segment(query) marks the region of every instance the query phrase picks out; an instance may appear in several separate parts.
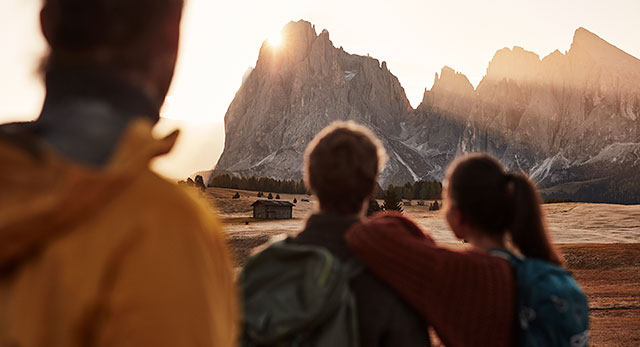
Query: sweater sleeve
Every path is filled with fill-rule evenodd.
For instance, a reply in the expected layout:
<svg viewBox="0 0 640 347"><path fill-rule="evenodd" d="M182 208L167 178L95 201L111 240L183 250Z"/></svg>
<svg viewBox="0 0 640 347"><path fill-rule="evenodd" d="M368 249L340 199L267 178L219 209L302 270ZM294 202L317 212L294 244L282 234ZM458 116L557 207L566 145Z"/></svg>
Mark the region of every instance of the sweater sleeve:
<svg viewBox="0 0 640 347"><path fill-rule="evenodd" d="M353 227L346 235L347 242L351 250L378 276L386 282L420 313L427 322L434 327L444 344L451 347L460 346L505 346L511 344L514 317L515 285L510 264L503 259L491 256L479 251L455 251L440 247L411 221L398 215L383 215Z"/></svg>
<svg viewBox="0 0 640 347"><path fill-rule="evenodd" d="M439 259L430 251L436 251L437 247L433 239L421 232L417 226L405 222L389 215L384 216L356 226L349 231L346 236L347 243L352 252L374 272L405 298L412 305L420 312L424 308L422 295L427 289L433 278L438 278L440 270L438 265Z"/></svg>

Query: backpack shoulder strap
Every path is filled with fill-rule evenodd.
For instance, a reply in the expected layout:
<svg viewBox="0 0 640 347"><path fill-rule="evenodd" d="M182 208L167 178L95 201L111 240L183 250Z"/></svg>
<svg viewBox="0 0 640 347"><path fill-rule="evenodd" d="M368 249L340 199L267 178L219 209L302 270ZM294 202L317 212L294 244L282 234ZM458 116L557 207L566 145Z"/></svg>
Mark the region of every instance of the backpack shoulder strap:
<svg viewBox="0 0 640 347"><path fill-rule="evenodd" d="M342 266L347 278L351 279L357 276L362 273L365 267L364 266L359 260L354 257L353 257L348 260L344 262Z"/></svg>
<svg viewBox="0 0 640 347"><path fill-rule="evenodd" d="M494 248L487 251L494 256L497 256L505 259L509 261L512 265L516 266L520 265L525 261L525 257L517 255L505 249L499 248Z"/></svg>

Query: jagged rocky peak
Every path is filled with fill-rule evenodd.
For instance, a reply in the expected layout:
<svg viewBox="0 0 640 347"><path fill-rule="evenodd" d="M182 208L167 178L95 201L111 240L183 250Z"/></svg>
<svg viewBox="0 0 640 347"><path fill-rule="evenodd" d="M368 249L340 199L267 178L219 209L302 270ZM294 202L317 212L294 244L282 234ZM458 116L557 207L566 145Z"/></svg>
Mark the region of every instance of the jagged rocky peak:
<svg viewBox="0 0 640 347"><path fill-rule="evenodd" d="M601 38L597 35L582 27L580 27L575 31L569 52L576 54L580 53L599 54L610 55L612 54L632 57L623 51ZM611 63L609 60L607 63Z"/></svg>
<svg viewBox="0 0 640 347"><path fill-rule="evenodd" d="M609 43L595 34L582 27L576 30L571 47L567 54L571 59L574 64L586 70L593 70L597 68L605 67L609 70L626 75L631 74L633 75L640 74L640 60L634 57L615 46Z"/></svg>
<svg viewBox="0 0 640 347"><path fill-rule="evenodd" d="M311 23L302 20L288 23L282 30L282 42L278 45L270 45L267 41L261 47L256 67L245 80L231 104L225 116L225 148L215 170L247 176L265 176L281 178L302 178L302 160L305 147L315 134L334 120L353 120L369 127L383 140L389 151L393 151L390 136L398 136L403 132L402 123L412 111L410 104L399 81L389 70L386 63L368 56L359 56L334 47L327 30L322 30L319 35ZM410 170L394 156L390 162L394 177L387 174L384 178L396 182L413 179ZM401 153L403 148L399 147L394 150Z"/></svg>
<svg viewBox="0 0 640 347"><path fill-rule="evenodd" d="M572 47L576 46L585 45L589 46L598 45L611 45L597 35L583 27L579 27L574 33L572 43Z"/></svg>
<svg viewBox="0 0 640 347"><path fill-rule="evenodd" d="M303 20L296 22L292 21L285 25L281 31L282 41L279 45L271 45L266 39L263 43L260 49L258 60L256 64L256 70L264 69L277 70L281 69L283 64L286 65L294 64L304 59L308 54L312 47L313 43L318 37L316 33L315 28L312 24Z"/></svg>
<svg viewBox="0 0 640 347"><path fill-rule="evenodd" d="M465 75L445 65L441 70L440 74L435 73L434 83L431 90L425 90L422 102L418 107L418 111L439 111L456 114L467 111L476 94L473 86Z"/></svg>
<svg viewBox="0 0 640 347"><path fill-rule="evenodd" d="M436 72L434 84L431 90L433 92L447 92L470 97L474 95L474 88L465 75L445 65L441 70L440 76Z"/></svg>
<svg viewBox="0 0 640 347"><path fill-rule="evenodd" d="M540 58L536 53L525 50L520 47L516 46L512 49L506 48L497 51L488 66L486 72L483 82L489 82L500 81L504 79L508 79L520 81L534 81L537 77L540 71Z"/></svg>

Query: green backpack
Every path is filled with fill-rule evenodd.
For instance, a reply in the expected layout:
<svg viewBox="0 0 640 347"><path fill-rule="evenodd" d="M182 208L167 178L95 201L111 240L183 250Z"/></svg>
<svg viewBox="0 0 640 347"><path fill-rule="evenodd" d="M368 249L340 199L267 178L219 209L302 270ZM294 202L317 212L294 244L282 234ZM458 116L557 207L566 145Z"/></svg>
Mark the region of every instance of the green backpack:
<svg viewBox="0 0 640 347"><path fill-rule="evenodd" d="M547 261L522 257L501 249L492 249L491 253L505 258L510 261L515 270L517 290L518 334L518 346L525 347L587 347L588 341L589 309L587 299L583 291L568 271Z"/></svg>
<svg viewBox="0 0 640 347"><path fill-rule="evenodd" d="M267 249L249 259L242 271L239 279L243 301L242 346L309 346L346 347L359 345L357 329L357 313L355 307L355 298L348 281L362 271L362 265L353 260L344 263L323 247L293 244L285 240L271 244Z"/></svg>

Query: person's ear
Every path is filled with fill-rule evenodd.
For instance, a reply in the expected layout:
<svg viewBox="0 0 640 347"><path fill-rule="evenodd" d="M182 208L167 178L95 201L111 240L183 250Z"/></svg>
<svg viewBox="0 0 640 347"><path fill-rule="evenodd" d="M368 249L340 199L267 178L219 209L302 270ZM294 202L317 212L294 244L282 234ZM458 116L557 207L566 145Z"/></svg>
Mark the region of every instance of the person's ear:
<svg viewBox="0 0 640 347"><path fill-rule="evenodd" d="M468 235L466 231L467 229L464 224L461 212L458 208L451 207L446 209L446 220L455 236L459 239L466 239Z"/></svg>

